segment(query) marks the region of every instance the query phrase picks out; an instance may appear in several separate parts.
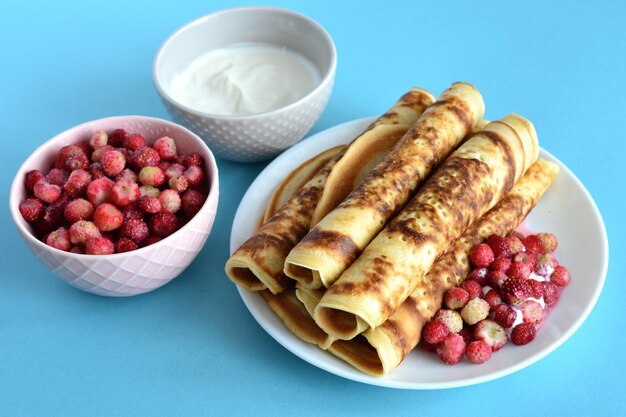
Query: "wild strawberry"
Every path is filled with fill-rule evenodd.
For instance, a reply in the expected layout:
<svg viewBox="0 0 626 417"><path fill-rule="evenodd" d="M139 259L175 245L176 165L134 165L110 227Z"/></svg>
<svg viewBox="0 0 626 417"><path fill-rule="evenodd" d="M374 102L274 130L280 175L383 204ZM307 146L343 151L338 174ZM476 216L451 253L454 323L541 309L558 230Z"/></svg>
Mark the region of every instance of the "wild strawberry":
<svg viewBox="0 0 626 417"><path fill-rule="evenodd" d="M85 245L85 253L91 255L105 255L114 253L114 245L112 241L104 237L100 237L88 240Z"/></svg>
<svg viewBox="0 0 626 417"><path fill-rule="evenodd" d="M522 242L526 248L526 252L533 253L537 255L544 253L543 243L541 239L536 235L528 235Z"/></svg>
<svg viewBox="0 0 626 417"><path fill-rule="evenodd" d="M541 240L543 248L543 253L552 253L556 250L558 246L558 242L556 236L550 233L539 233L535 236Z"/></svg>
<svg viewBox="0 0 626 417"><path fill-rule="evenodd" d="M62 187L68 179L69 173L65 169L57 168L52 168L46 176L46 180L50 183Z"/></svg>
<svg viewBox="0 0 626 417"><path fill-rule="evenodd" d="M93 162L88 169L88 171L90 174L92 178L92 180L96 180L107 176L103 169L101 164L98 162Z"/></svg>
<svg viewBox="0 0 626 417"><path fill-rule="evenodd" d="M145 213L152 214L159 212L162 208L161 204L158 198L146 195L140 198L138 203L138 207L141 211Z"/></svg>
<svg viewBox="0 0 626 417"><path fill-rule="evenodd" d="M444 340L437 348L437 353L443 362L449 365L453 365L459 362L463 357L465 350L466 345L462 337L455 333L450 333Z"/></svg>
<svg viewBox="0 0 626 417"><path fill-rule="evenodd" d="M454 287L449 289L448 289L444 295L444 303L447 308L454 310L460 309L464 307L470 299L469 293L461 287Z"/></svg>
<svg viewBox="0 0 626 417"><path fill-rule="evenodd" d="M469 257L472 264L477 267L488 267L495 259L493 250L490 246L484 243L481 243L473 248L473 249L470 253Z"/></svg>
<svg viewBox="0 0 626 417"><path fill-rule="evenodd" d="M478 298L474 298L465 305L461 311L461 316L466 324L473 325L484 319L488 316L490 308L489 304L484 299Z"/></svg>
<svg viewBox="0 0 626 417"><path fill-rule="evenodd" d="M114 147L121 147L123 144L124 139L128 136L128 133L123 129L115 129L109 136L109 144Z"/></svg>
<svg viewBox="0 0 626 417"><path fill-rule="evenodd" d="M166 237L170 235L175 232L178 228L178 218L172 213L168 211L163 210L151 216L149 224L150 230L156 235L162 237Z"/></svg>
<svg viewBox="0 0 626 417"><path fill-rule="evenodd" d="M128 180L135 183L138 182L138 176L135 172L128 168L124 168L115 178L116 181L123 179Z"/></svg>
<svg viewBox="0 0 626 417"><path fill-rule="evenodd" d="M464 325L462 329L457 333L462 337L466 344L468 344L474 340L473 337L474 326Z"/></svg>
<svg viewBox="0 0 626 417"><path fill-rule="evenodd" d="M47 232L51 231L63 225L64 221L64 210L67 203L67 198L65 195L58 199L58 200L44 208L43 214L34 225L40 222L44 225L44 229L47 229Z"/></svg>
<svg viewBox="0 0 626 417"><path fill-rule="evenodd" d="M105 232L115 230L119 228L122 224L124 220L122 212L116 207L112 204L108 203L103 203L96 208L94 213L93 220L95 224L100 230L101 232Z"/></svg>
<svg viewBox="0 0 626 417"><path fill-rule="evenodd" d="M535 269L535 273L544 277L550 275L558 265L558 262L554 256L550 254L541 254L537 257Z"/></svg>
<svg viewBox="0 0 626 417"><path fill-rule="evenodd" d="M124 217L124 221L133 220L139 220L143 221L144 217L143 212L139 210L137 204L131 203L130 205L123 207L120 209L122 212Z"/></svg>
<svg viewBox="0 0 626 417"><path fill-rule="evenodd" d="M124 168L126 164L126 159L123 153L118 150L112 150L103 154L101 161L102 166L106 174L113 177L121 173Z"/></svg>
<svg viewBox="0 0 626 417"><path fill-rule="evenodd" d="M133 151L137 150L141 147L145 146L145 139L142 135L134 133L127 136L123 139L123 141L122 146L127 149Z"/></svg>
<svg viewBox="0 0 626 417"><path fill-rule="evenodd" d="M76 222L80 220L90 220L93 215L94 211L94 207L92 203L82 198L77 198L72 200L67 203L64 209L64 216L67 221L71 224Z"/></svg>
<svg viewBox="0 0 626 417"><path fill-rule="evenodd" d="M123 179L116 182L115 183L111 190L110 199L112 203L120 207L125 206L139 199L140 195L139 188L139 184Z"/></svg>
<svg viewBox="0 0 626 417"><path fill-rule="evenodd" d="M166 161L162 159L158 166L165 174L165 171L171 167L172 163L173 162L167 161Z"/></svg>
<svg viewBox="0 0 626 417"><path fill-rule="evenodd" d="M72 246L70 239L68 230L62 227L61 227L56 230L51 232L46 239L46 244L57 249L65 251L69 251Z"/></svg>
<svg viewBox="0 0 626 417"><path fill-rule="evenodd" d="M105 145L105 146L95 149L92 153L91 157L91 161L95 163L97 162L101 162L102 158L106 153L116 149L109 145Z"/></svg>
<svg viewBox="0 0 626 417"><path fill-rule="evenodd" d="M183 165L187 168L188 168L193 165L203 166L203 160L202 156L197 153L191 153L183 156Z"/></svg>
<svg viewBox="0 0 626 417"><path fill-rule="evenodd" d="M182 202L180 195L176 191L168 189L161 192L158 197L160 204L161 202L162 210L167 211L171 213L176 213L180 209Z"/></svg>
<svg viewBox="0 0 626 417"><path fill-rule="evenodd" d="M172 138L165 136L164 137L157 139L154 143L152 147L157 151L159 155L162 160L174 160L177 156L177 150L175 142Z"/></svg>
<svg viewBox="0 0 626 417"><path fill-rule="evenodd" d="M155 186L147 185L143 185L139 187L140 191L140 196L145 196L158 197L161 191L156 187Z"/></svg>
<svg viewBox="0 0 626 417"><path fill-rule="evenodd" d="M42 214L44 210L43 204L37 199L33 198L29 198L20 203L19 210L24 220L30 223L34 222L39 219Z"/></svg>
<svg viewBox="0 0 626 417"><path fill-rule="evenodd" d="M157 166L160 162L160 157L157 151L149 147L144 146L139 148L131 153L129 163L134 167L139 170L144 167L149 166Z"/></svg>
<svg viewBox="0 0 626 417"><path fill-rule="evenodd" d="M534 271L536 263L536 254L535 254L531 252L518 252L513 258L513 262L521 262L525 264L529 267L531 271Z"/></svg>
<svg viewBox="0 0 626 417"><path fill-rule="evenodd" d="M479 268L475 269L468 275L467 280L471 280L476 281L479 285L484 286L488 284L487 276L488 272L487 268L481 267L483 268ZM183 196L183 203L184 201L185 194L186 194L193 190L188 190Z"/></svg>
<svg viewBox="0 0 626 417"><path fill-rule="evenodd" d="M464 289L464 290L468 292L470 299L474 298L479 297L482 295L482 289L481 285L477 282L473 280L466 280L460 284L460 287ZM183 199L184 201L184 197L183 195Z"/></svg>
<svg viewBox="0 0 626 417"><path fill-rule="evenodd" d="M480 340L484 342L495 352L501 349L506 344L507 340L506 332L502 326L490 319L484 319L476 324L474 331L474 336L475 340Z"/></svg>
<svg viewBox="0 0 626 417"><path fill-rule="evenodd" d="M444 323L438 320L434 320L427 323L424 327L422 335L427 342L431 344L438 344L442 342L450 332L448 326Z"/></svg>
<svg viewBox="0 0 626 417"><path fill-rule="evenodd" d="M102 130L97 130L92 136L90 139L89 143L90 145L94 150L106 146L108 142L108 137L107 133Z"/></svg>
<svg viewBox="0 0 626 417"><path fill-rule="evenodd" d="M45 176L38 170L31 170L26 173L25 178L25 185L26 189L30 192L32 192L35 184L40 180L45 179Z"/></svg>
<svg viewBox="0 0 626 417"><path fill-rule="evenodd" d="M52 184L45 180L39 180L35 185L33 190L35 197L44 202L49 204L59 200L62 194L62 189L57 185Z"/></svg>
<svg viewBox="0 0 626 417"><path fill-rule="evenodd" d="M544 295L544 288L543 283L534 279L529 279L528 282L531 288L531 297L536 299L540 299L545 296Z"/></svg>
<svg viewBox="0 0 626 417"><path fill-rule="evenodd" d="M69 156L76 154L85 153L81 147L77 145L66 145L59 150L56 161L53 167L60 168L66 168Z"/></svg>
<svg viewBox="0 0 626 417"><path fill-rule="evenodd" d="M147 166L140 169L138 179L141 184L154 186L157 187L161 185L165 182L165 175L163 171L159 167L153 166Z"/></svg>
<svg viewBox="0 0 626 417"><path fill-rule="evenodd" d="M552 305L557 302L559 297L558 288L553 282L548 281L542 283L544 290L544 302L548 305Z"/></svg>
<svg viewBox="0 0 626 417"><path fill-rule="evenodd" d="M517 278L526 280L530 277L531 271L529 267L525 263L514 261L511 265L505 274L511 278Z"/></svg>
<svg viewBox="0 0 626 417"><path fill-rule="evenodd" d="M491 347L481 340L477 340L468 344L466 348L466 355L469 361L474 364L481 364L487 362L490 358L492 354L492 350Z"/></svg>
<svg viewBox="0 0 626 417"><path fill-rule="evenodd" d="M186 179L189 186L195 186L201 183L201 182L204 177L204 173L201 167L196 165L193 165L185 170L183 174Z"/></svg>
<svg viewBox="0 0 626 417"><path fill-rule="evenodd" d="M514 324L517 317L517 312L513 308L506 304L502 303L497 306L494 311L494 318L495 322L505 328L510 328Z"/></svg>
<svg viewBox="0 0 626 417"><path fill-rule="evenodd" d="M530 323L522 323L514 327L511 333L511 342L517 345L524 345L530 343L535 338L536 334L536 329L534 325Z"/></svg>
<svg viewBox="0 0 626 417"><path fill-rule="evenodd" d="M566 267L560 265L556 266L553 272L550 277L550 281L556 285L560 287L566 287L571 281L571 275L569 271Z"/></svg>
<svg viewBox="0 0 626 417"><path fill-rule="evenodd" d="M494 289L491 289L485 294L484 299L489 305L490 311L492 311L499 305L503 303L502 299L498 291Z"/></svg>
<svg viewBox="0 0 626 417"><path fill-rule="evenodd" d="M110 179L106 177L102 177L91 182L87 187L87 198L95 207L109 200L112 189L115 183Z"/></svg>
<svg viewBox="0 0 626 417"><path fill-rule="evenodd" d="M504 237L498 235L492 234L486 239L485 243L489 245L492 249L496 258L504 257L507 258L511 255L509 249Z"/></svg>
<svg viewBox="0 0 626 417"><path fill-rule="evenodd" d="M63 186L63 188L67 195L72 198L80 196L84 194L89 184L92 180L91 174L87 171L82 169L78 169L71 172L67 181Z"/></svg>
<svg viewBox="0 0 626 417"><path fill-rule="evenodd" d="M115 244L115 252L117 253L121 253L130 251L138 249L138 245L132 240L128 238L124 237L120 237Z"/></svg>
<svg viewBox="0 0 626 417"><path fill-rule="evenodd" d="M69 231L70 239L72 243L76 245L80 244L84 245L88 240L96 238L101 236L101 232L93 222L84 220L81 220L71 225Z"/></svg>
<svg viewBox="0 0 626 417"><path fill-rule="evenodd" d="M429 343L422 339L420 345L423 351L431 353L436 353L436 350L438 345L434 345Z"/></svg>
<svg viewBox="0 0 626 417"><path fill-rule="evenodd" d="M506 257L500 257L495 259L493 263L489 266L489 270L491 271L495 271L506 272L510 267L512 263L510 258Z"/></svg>
<svg viewBox="0 0 626 417"><path fill-rule="evenodd" d="M435 316L435 320L441 321L449 327L451 333L458 333L463 327L463 322L462 318L459 313L453 310L444 309L440 309Z"/></svg>
<svg viewBox="0 0 626 417"><path fill-rule="evenodd" d="M516 230L514 230L507 235L507 237L515 237L519 239L522 242L525 237L526 236L522 233Z"/></svg>
<svg viewBox="0 0 626 417"><path fill-rule="evenodd" d="M516 278L510 278L504 282L500 289L500 293L504 301L511 305L517 305L521 303L529 297L531 292L531 288L527 280Z"/></svg>
<svg viewBox="0 0 626 417"><path fill-rule="evenodd" d="M524 246L522 242L518 237L513 236L509 236L505 238L505 244L507 245L508 249L509 256L513 256L518 253L522 252L525 250Z"/></svg>
<svg viewBox="0 0 626 417"><path fill-rule="evenodd" d="M74 153L68 156L65 163L64 168L68 170L68 171L72 171L78 169L88 169L89 165L89 158L86 153L82 151L79 153Z"/></svg>
<svg viewBox="0 0 626 417"><path fill-rule="evenodd" d="M181 208L186 216L190 218L194 216L201 208L206 200L206 196L202 193L193 189L185 191L182 195L181 200Z"/></svg>
<svg viewBox="0 0 626 417"><path fill-rule="evenodd" d="M184 175L180 175L171 178L168 183L170 188L174 190L179 193L183 192L188 188L188 184L187 180Z"/></svg>
<svg viewBox="0 0 626 417"><path fill-rule="evenodd" d="M140 244L148 237L149 233L148 227L144 221L132 219L124 222L120 231L120 237L125 237L132 240L138 244Z"/></svg>
<svg viewBox="0 0 626 417"><path fill-rule="evenodd" d="M185 169L186 168L182 165L174 163L169 166L164 172L167 181L168 181L172 178L177 176L184 175Z"/></svg>
<svg viewBox="0 0 626 417"><path fill-rule="evenodd" d="M543 316L543 309L540 304L536 301L532 300L525 300L520 306L522 313L524 323L528 323L537 324L541 323Z"/></svg>
<svg viewBox="0 0 626 417"><path fill-rule="evenodd" d="M504 272L500 271L490 271L487 276L487 279L490 286L494 288L500 288L509 278Z"/></svg>

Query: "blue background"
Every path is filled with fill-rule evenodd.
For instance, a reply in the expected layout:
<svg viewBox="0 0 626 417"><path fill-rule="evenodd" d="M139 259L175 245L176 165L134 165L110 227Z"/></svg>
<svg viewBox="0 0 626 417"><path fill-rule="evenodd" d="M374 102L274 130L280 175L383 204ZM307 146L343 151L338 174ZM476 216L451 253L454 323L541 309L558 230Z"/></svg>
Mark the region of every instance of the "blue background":
<svg viewBox="0 0 626 417"><path fill-rule="evenodd" d="M472 415L626 415L624 349L625 244L623 147L626 87L626 9L623 2L437 2L372 2L270 1L264 4L291 8L321 22L335 39L339 57L335 88L327 109L311 133L354 119L381 113L407 88L417 84L438 94L456 79L472 82L481 90L487 104L486 118L493 119L514 111L534 120L542 145L572 169L593 195L604 217L610 241L610 265L605 288L593 312L576 334L547 358L515 374L477 386L439 391L405 391L373 387L345 380L311 366L285 350L261 329L245 308L234 286L223 273L234 212L246 188L266 164L241 164L220 160L221 198L215 227L199 258L176 280L151 294L127 299L108 299L81 292L54 278L27 250L10 219L7 202L10 182L21 162L42 142L77 123L112 115L139 114L168 118L152 85L151 64L160 43L176 29L194 18L219 9L250 4L221 1L136 2L112 0L104 2L44 2L4 1L0 7L0 95L0 188L7 198L0 208L0 251L2 271L0 281L0 416L146 415Z"/></svg>

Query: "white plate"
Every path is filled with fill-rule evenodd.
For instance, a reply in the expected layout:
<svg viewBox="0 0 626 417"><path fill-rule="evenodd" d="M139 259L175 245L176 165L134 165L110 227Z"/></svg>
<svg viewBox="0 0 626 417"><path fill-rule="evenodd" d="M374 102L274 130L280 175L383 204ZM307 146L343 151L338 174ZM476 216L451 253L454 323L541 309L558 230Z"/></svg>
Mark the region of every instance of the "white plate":
<svg viewBox="0 0 626 417"><path fill-rule="evenodd" d="M334 374L359 382L388 387L410 389L436 389L470 385L498 378L517 371L541 359L557 348L572 335L589 315L599 296L605 280L608 264L608 243L604 224L595 202L583 185L569 169L542 148L540 157L558 163L561 168L560 174L524 223L529 230L537 232L544 231L555 233L560 242L556 254L557 259L571 270L573 281L563 292L558 305L549 315L533 342L525 346L508 345L493 355L490 361L480 366L474 365L465 360L454 366L446 366L436 356L417 349L410 354L398 368L385 377L377 378L364 374L328 353L295 337L273 313L259 295L239 288L240 295L253 316L270 335L291 352L312 364ZM283 153L265 168L251 185L241 201L234 220L230 243L231 253L251 235L274 189L290 171L316 154L332 146L350 141L373 120L368 118L345 123L316 134Z"/></svg>

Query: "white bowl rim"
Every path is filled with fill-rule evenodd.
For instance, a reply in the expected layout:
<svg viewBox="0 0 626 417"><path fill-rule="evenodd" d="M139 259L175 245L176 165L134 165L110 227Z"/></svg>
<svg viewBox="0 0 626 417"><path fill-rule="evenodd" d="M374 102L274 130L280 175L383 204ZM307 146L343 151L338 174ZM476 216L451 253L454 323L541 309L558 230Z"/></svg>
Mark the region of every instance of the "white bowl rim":
<svg viewBox="0 0 626 417"><path fill-rule="evenodd" d="M208 208L209 200L219 198L219 179L217 162L211 150L203 140L190 130L179 124L161 118L137 115L122 115L120 116L113 116L92 120L76 125L57 134L36 148L19 167L11 185L9 197L10 212L14 223L22 235L38 248L48 250L55 254L77 259L87 259L105 255L107 259L114 259L154 250L160 243L165 241L187 227L203 209ZM49 146L61 136L69 134L73 131L94 123L101 122L119 120L141 120L159 123L182 130L196 139L199 144L203 147L209 157L211 185L209 192L199 212L177 231L155 243L126 252L103 255L96 255L76 253L61 250L48 245L35 237L22 223L19 211L19 204L13 205L13 197L17 192L19 187L24 187L22 173L26 173L32 161L42 148Z"/></svg>
<svg viewBox="0 0 626 417"><path fill-rule="evenodd" d="M277 7L265 6L254 6L246 7L244 6L219 10L202 16L184 24L166 38L159 48L153 62L152 72L153 82L159 94L169 102L174 104L187 112L200 117L229 120L231 121L244 120L249 120L271 116L288 111L299 105L326 87L327 84L333 80L336 71L337 59L337 54L336 47L332 38L325 28L320 24L311 18L307 16L292 10ZM262 11L280 13L300 18L304 20L319 31L327 41L331 51L331 58L329 67L319 84L312 90L304 96L297 100L287 105L274 110L246 115L224 115L200 111L184 104L172 97L161 84L157 76L158 68L161 61L164 50L171 41L192 26L199 25L210 18L223 14L244 12L242 11Z"/></svg>

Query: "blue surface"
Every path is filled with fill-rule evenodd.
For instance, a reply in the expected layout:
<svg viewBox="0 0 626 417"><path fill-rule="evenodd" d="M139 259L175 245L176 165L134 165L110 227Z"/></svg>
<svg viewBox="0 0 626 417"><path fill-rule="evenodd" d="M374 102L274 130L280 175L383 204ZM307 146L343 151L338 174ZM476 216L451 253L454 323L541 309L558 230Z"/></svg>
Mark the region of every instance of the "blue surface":
<svg viewBox="0 0 626 417"><path fill-rule="evenodd" d="M538 129L541 145L570 167L593 195L603 215L609 235L611 257L605 288L592 314L575 335L548 357L524 370L498 380L466 388L422 392L385 389L347 381L309 365L281 347L256 324L223 271L234 212L243 193L265 164L239 164L220 160L221 198L216 225L199 258L176 280L151 294L127 299L107 299L83 293L54 278L25 248L9 216L7 200L1 205L0 352L0 416L193 415L495 415L626 415L624 347L625 242L623 145L626 89L626 9L623 2L589 2L572 5L566 2L422 2L369 2L269 1L271 5L291 8L318 20L335 39L339 58L335 88L327 109L312 133L342 122L383 112L405 89L416 84L437 93L458 79L475 83L486 98L487 118L494 119L514 111L531 118ZM0 7L0 38L1 190L6 197L16 168L39 144L61 131L87 120L121 114L140 114L168 118L151 83L151 65L158 46L170 33L188 21L215 10L245 4L220 1L131 2L115 0L97 3L4 1Z"/></svg>

